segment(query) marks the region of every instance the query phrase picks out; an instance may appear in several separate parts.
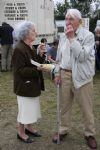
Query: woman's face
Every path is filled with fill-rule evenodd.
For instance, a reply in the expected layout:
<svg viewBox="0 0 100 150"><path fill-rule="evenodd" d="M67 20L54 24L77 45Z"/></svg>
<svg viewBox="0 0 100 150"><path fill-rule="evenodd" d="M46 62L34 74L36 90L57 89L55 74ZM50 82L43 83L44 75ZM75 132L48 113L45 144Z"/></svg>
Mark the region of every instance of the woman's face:
<svg viewBox="0 0 100 150"><path fill-rule="evenodd" d="M35 41L35 40L37 36L37 32L35 30L34 25L29 32L28 37L27 35L27 39L31 42L30 43L34 41Z"/></svg>

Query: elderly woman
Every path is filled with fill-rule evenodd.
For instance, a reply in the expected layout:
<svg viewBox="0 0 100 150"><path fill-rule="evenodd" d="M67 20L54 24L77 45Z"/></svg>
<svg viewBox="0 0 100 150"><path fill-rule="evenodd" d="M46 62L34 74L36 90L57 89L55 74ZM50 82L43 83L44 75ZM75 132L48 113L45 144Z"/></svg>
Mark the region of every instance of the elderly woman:
<svg viewBox="0 0 100 150"><path fill-rule="evenodd" d="M18 42L15 47L12 59L13 70L14 80L14 91L17 96L18 108L18 119L17 117L18 125L18 129L17 138L22 141L26 143L32 143L33 141L34 140L29 137L29 134L33 135L35 137L39 137L41 136L38 132L37 130L32 128L32 123L38 122L37 121L40 117L41 119L41 115L40 106L39 97L41 93L41 90L44 90L43 80L42 71L41 72L42 68L40 67L36 67L35 65L31 64L31 59L39 62L39 58L41 57L41 61L42 59L42 55L40 56L37 55L32 45L37 35L34 25L32 22L26 21L27 22L20 23L16 29L17 32L14 33L17 33Z"/></svg>

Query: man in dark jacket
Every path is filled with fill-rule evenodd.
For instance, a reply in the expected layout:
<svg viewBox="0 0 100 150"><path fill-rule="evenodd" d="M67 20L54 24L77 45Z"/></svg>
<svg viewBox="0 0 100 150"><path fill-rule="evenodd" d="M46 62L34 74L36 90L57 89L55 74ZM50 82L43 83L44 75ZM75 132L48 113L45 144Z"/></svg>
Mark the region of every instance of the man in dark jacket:
<svg viewBox="0 0 100 150"><path fill-rule="evenodd" d="M95 39L96 53L96 69L99 70L100 70L100 26L97 26L95 29Z"/></svg>
<svg viewBox="0 0 100 150"><path fill-rule="evenodd" d="M0 28L0 32L1 46L1 71L4 72L2 71L7 71L11 70L11 61L12 51L13 37L12 35L13 29L10 25L4 22L3 22L1 27Z"/></svg>

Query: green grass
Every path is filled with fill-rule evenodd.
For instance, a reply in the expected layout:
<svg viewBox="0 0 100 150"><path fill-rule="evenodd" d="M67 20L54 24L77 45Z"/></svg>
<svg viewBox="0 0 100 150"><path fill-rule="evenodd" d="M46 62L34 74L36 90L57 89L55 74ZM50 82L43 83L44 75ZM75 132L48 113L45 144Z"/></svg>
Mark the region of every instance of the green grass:
<svg viewBox="0 0 100 150"><path fill-rule="evenodd" d="M16 139L17 128L16 127L17 109L17 105L16 96L13 92L13 80L12 73L1 73L0 76L0 150L38 150L90 150L87 146L84 141L83 134L83 124L82 115L78 106L76 103L73 105L72 122L72 127L70 133L66 139L59 145L56 145L52 143L52 139L53 133L57 130L56 117L56 89L54 84L52 80L51 82L50 75L47 73L44 74L45 82L45 90L41 95L41 101L42 117L39 121L35 126L39 129L43 136L39 139L35 139L35 141L33 144L29 144L27 145L20 142ZM95 121L96 131L97 131L96 136L98 143L98 150L100 150L100 99L100 73L98 72L97 72L95 77L94 78L94 98L93 102L94 108Z"/></svg>

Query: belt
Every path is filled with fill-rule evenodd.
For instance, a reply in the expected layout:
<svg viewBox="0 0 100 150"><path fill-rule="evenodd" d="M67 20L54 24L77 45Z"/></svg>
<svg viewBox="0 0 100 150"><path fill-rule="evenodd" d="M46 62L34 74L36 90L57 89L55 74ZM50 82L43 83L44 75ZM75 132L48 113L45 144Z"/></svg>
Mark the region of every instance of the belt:
<svg viewBox="0 0 100 150"><path fill-rule="evenodd" d="M64 70L63 71L72 73L72 70L64 69L65 68L60 68L60 70Z"/></svg>

